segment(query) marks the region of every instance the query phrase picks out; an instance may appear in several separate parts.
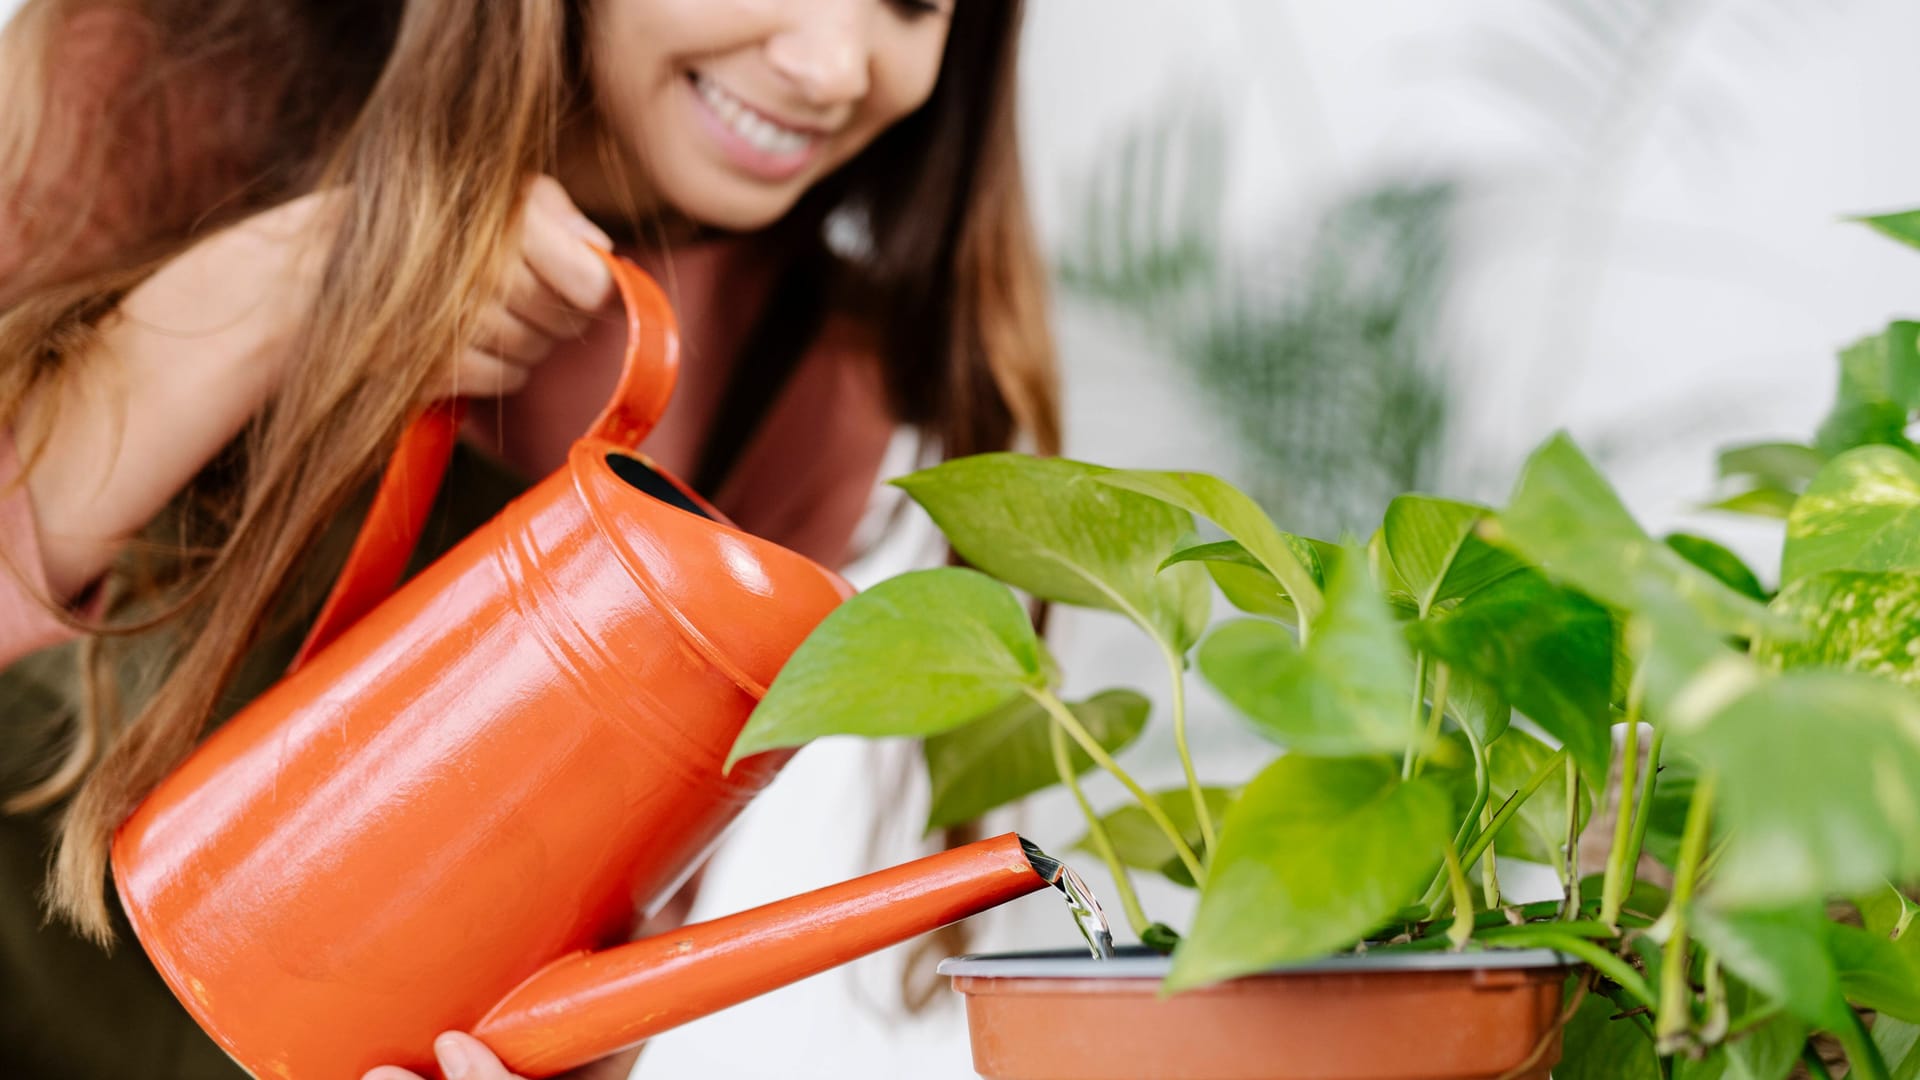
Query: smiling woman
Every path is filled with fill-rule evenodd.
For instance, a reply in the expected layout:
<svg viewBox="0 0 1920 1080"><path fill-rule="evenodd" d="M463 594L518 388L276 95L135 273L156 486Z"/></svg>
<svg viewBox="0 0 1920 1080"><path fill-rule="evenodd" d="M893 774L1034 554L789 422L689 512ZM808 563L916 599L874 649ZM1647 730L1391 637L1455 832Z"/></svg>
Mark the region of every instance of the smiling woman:
<svg viewBox="0 0 1920 1080"><path fill-rule="evenodd" d="M830 564L844 561L894 427L908 424L943 454L1058 444L1057 408L1043 285L1021 187L1012 109L1019 3L834 0L27 0L0 36L0 684L0 790L14 795L0 835L0 1074L47 1077L232 1075L129 947L109 959L84 941L126 933L106 892L106 842L125 815L218 721L276 677L307 619L366 485L422 402L454 395L499 400L474 418L430 535L454 542L533 477L547 474L601 405L619 368L621 323L607 316L611 281L589 246L618 249L664 279L684 327L682 386L646 451L746 528ZM49 841L58 853L46 891L63 923L41 930L38 905Z"/></svg>
<svg viewBox="0 0 1920 1080"><path fill-rule="evenodd" d="M648 176L656 197L707 223L738 229L761 228L783 215L806 190L856 156L886 130L926 102L934 90L950 28L950 2L816 3L809 19L796 20L789 5L665 0L653 3L613 3L599 8L589 30L593 88L603 122L626 153L626 174Z"/></svg>

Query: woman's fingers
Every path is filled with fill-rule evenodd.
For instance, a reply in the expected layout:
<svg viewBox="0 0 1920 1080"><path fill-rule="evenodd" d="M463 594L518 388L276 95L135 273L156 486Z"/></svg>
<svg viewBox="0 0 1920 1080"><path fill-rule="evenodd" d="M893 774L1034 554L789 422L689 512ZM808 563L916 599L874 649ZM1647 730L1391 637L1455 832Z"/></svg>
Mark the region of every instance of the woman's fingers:
<svg viewBox="0 0 1920 1080"><path fill-rule="evenodd" d="M435 1055L446 1080L523 1080L508 1071L485 1045L470 1035L458 1032L447 1032L439 1036L434 1043ZM394 1066L382 1066L365 1073L361 1080L425 1080L416 1073Z"/></svg>
<svg viewBox="0 0 1920 1080"><path fill-rule="evenodd" d="M476 1038L460 1032L445 1032L435 1040L434 1049L442 1070L448 1080L521 1080L506 1069L492 1052Z"/></svg>
<svg viewBox="0 0 1920 1080"><path fill-rule="evenodd" d="M574 206L558 183L547 177L538 177L530 185L522 220L522 252L525 261L543 283L575 310L591 313L601 310L612 300L614 289L611 273L595 249L611 250L611 241Z"/></svg>
<svg viewBox="0 0 1920 1080"><path fill-rule="evenodd" d="M490 308L486 314L474 347L483 352L523 367L530 367L546 359L556 340L543 329L534 325L505 307Z"/></svg>
<svg viewBox="0 0 1920 1080"><path fill-rule="evenodd" d="M463 354L452 372L450 385L435 389L434 398L457 397L500 397L516 393L525 386L530 376L529 368L470 346Z"/></svg>

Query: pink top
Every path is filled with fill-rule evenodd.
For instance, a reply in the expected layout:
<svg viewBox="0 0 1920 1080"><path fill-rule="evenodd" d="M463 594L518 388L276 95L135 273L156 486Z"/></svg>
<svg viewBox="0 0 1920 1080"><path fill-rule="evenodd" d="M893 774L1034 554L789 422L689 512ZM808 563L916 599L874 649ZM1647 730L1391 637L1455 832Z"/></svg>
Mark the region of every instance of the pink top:
<svg viewBox="0 0 1920 1080"><path fill-rule="evenodd" d="M836 568L844 564L895 427L876 350L850 325L833 322L803 360L720 492L705 493L740 526ZM694 245L664 257L635 255L666 288L682 324L682 367L674 401L644 447L651 456L674 474L687 478L725 392L737 355L769 285L751 238ZM622 351L620 320L607 319L583 341L563 348L538 367L527 387L495 408L475 407L466 437L531 479L543 478L563 464L567 449L603 406L616 382ZM42 545L60 542L39 532L11 437L0 427L0 667L75 634L38 599L50 595L41 559ZM54 99L72 124L53 125L49 137L63 141L98 112L148 40L111 7L73 16L56 46ZM72 269L119 249L131 225L110 193L98 203L82 235L60 249L62 269ZM8 278L35 244L19 203L0 196L0 308L9 303ZM211 107L202 87L193 99L169 104L169 111L197 117ZM30 177L15 198L42 196L55 177ZM35 161L60 162L70 146L35 147ZM140 167L186 169L186 163L138 159Z"/></svg>

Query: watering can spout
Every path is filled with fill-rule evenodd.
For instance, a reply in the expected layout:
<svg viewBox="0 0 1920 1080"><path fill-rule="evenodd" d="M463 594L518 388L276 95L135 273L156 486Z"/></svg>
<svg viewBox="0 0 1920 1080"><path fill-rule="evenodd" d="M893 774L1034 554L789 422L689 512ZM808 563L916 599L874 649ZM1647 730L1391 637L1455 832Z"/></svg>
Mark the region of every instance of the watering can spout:
<svg viewBox="0 0 1920 1080"><path fill-rule="evenodd" d="M597 952L580 952L555 960L517 987L475 1026L474 1031L513 1071L526 1076L550 1076L629 1047L671 1028L1046 887L1022 839L1009 833L754 909Z"/></svg>

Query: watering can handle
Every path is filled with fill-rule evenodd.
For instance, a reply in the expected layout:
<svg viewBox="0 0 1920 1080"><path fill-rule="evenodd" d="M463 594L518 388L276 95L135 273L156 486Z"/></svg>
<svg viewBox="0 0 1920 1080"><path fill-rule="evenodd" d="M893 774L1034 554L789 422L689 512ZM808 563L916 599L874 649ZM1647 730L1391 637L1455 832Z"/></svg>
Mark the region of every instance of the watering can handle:
<svg viewBox="0 0 1920 1080"><path fill-rule="evenodd" d="M295 671L394 591L410 559L445 472L465 409L463 401L436 401L406 428L385 470L368 513L341 572L290 668ZM613 396L586 433L586 439L633 449L651 431L671 400L679 369L679 332L673 310L655 281L631 261L596 249L610 269L625 312L626 344L620 378Z"/></svg>

